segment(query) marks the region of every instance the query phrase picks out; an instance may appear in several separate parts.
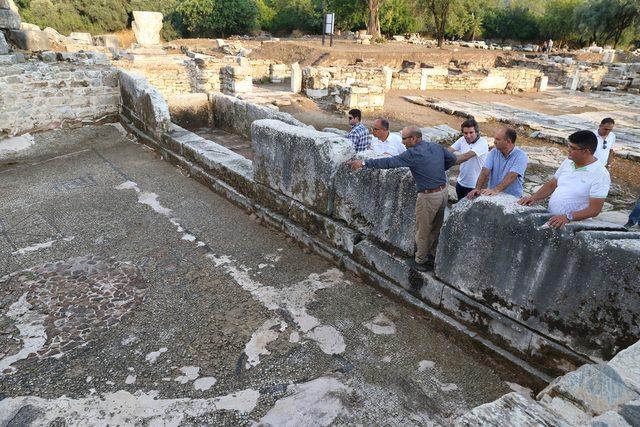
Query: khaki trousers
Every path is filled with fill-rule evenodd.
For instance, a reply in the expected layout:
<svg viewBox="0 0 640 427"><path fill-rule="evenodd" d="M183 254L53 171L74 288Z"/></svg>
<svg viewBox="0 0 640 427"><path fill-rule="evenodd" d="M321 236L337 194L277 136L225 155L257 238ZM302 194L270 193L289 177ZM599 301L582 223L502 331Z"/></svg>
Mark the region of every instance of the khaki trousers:
<svg viewBox="0 0 640 427"><path fill-rule="evenodd" d="M417 250L415 256L415 262L421 264L426 262L429 254L435 256L440 230L443 224L445 209L448 197L448 191L446 186L443 190L432 193L418 193L416 202L415 213L416 231L415 238Z"/></svg>

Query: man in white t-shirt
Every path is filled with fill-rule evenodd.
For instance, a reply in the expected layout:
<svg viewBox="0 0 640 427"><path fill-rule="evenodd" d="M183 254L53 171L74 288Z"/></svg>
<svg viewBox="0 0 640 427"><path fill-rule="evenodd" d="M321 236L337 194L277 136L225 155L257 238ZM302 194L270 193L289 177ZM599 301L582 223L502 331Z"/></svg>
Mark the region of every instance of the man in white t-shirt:
<svg viewBox="0 0 640 427"><path fill-rule="evenodd" d="M609 168L613 157L613 152L612 148L616 141L616 137L613 131L615 124L614 119L608 117L603 119L597 130L593 131L597 138L598 145L594 155L605 167Z"/></svg>
<svg viewBox="0 0 640 427"><path fill-rule="evenodd" d="M611 181L609 173L594 155L597 145L597 141L593 132L584 130L576 132L570 135L568 144L569 154L554 175L553 179L545 184L533 195L521 198L518 202L523 205L530 205L551 195L549 202L548 211L553 215L548 223L551 227L560 228L572 221L577 221L594 217L600 214L609 191Z"/></svg>
<svg viewBox="0 0 640 427"><path fill-rule="evenodd" d="M461 128L463 135L447 149L451 152L460 152L457 156L457 164L461 164L456 186L456 192L459 200L467 196L467 194L475 188L477 180L483 168L489 149L487 140L479 135L479 124L473 119L469 119L462 123Z"/></svg>
<svg viewBox="0 0 640 427"><path fill-rule="evenodd" d="M402 138L398 133L389 133L389 121L382 117L375 120L373 125L370 129L373 136L371 140L369 148L376 153L385 156L395 156L400 154L406 150L406 148L402 142Z"/></svg>

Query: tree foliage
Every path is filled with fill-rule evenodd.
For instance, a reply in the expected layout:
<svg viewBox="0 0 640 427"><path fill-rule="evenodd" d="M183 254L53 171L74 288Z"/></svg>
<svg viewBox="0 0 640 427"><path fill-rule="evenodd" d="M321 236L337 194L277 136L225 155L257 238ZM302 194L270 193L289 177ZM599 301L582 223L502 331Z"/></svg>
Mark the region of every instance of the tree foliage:
<svg viewBox="0 0 640 427"><path fill-rule="evenodd" d="M640 0L340 0L16 0L24 20L44 27L50 26L65 34L74 31L86 31L96 34L121 30L130 26L132 10L149 10L163 12L164 18L163 39L181 37L213 37L252 32L258 29L285 35L293 31L316 34L322 31L322 17L325 12L336 12L336 28L340 30L357 30L365 28L372 34L396 35L411 32L422 32L437 38L440 45L448 38L473 40L482 37L504 41L511 40L536 43L549 38L556 40L556 47L567 44L577 47L595 43L600 45L629 46L640 44Z"/></svg>

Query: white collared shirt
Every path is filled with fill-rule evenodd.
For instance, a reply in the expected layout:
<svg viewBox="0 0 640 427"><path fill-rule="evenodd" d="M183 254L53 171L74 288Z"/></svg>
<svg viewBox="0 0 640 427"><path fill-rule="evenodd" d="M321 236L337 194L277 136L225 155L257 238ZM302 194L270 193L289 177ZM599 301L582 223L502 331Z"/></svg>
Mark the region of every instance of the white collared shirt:
<svg viewBox="0 0 640 427"><path fill-rule="evenodd" d="M594 155L603 165L607 164L611 148L615 144L616 138L614 132L610 132L608 136L604 138L598 134L598 129L593 131L597 138L598 143ZM604 148L604 144L606 140L606 148Z"/></svg>
<svg viewBox="0 0 640 427"><path fill-rule="evenodd" d="M569 159L565 159L557 171L554 175L557 181L557 186L550 198L548 208L549 212L555 215L566 214L582 210L588 207L590 198L606 198L609 192L611 180L608 170L598 161L577 169L575 163Z"/></svg>
<svg viewBox="0 0 640 427"><path fill-rule="evenodd" d="M375 137L372 137L370 145L370 149L377 154L384 154L386 153L391 156L395 156L400 154L406 150L406 147L402 143L402 139L400 135L396 133L389 133L389 134L386 140L382 141Z"/></svg>
<svg viewBox="0 0 640 427"><path fill-rule="evenodd" d="M454 150L463 154L472 151L476 153L476 155L470 159L460 164L460 170L457 181L462 187L471 188L475 188L477 180L485 163L485 161L489 152L489 147L486 138L481 137L471 144L469 144L463 136L451 145Z"/></svg>

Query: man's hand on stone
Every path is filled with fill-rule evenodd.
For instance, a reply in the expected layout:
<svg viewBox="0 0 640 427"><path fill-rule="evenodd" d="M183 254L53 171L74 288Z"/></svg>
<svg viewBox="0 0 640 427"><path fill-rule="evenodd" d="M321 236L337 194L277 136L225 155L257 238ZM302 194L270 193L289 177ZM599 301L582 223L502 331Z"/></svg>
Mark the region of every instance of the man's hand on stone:
<svg viewBox="0 0 640 427"><path fill-rule="evenodd" d="M466 197L469 199L472 199L477 197L481 194L481 190L477 189L473 189L468 193Z"/></svg>
<svg viewBox="0 0 640 427"><path fill-rule="evenodd" d="M356 171L362 168L363 167L363 163L362 160L353 160L349 162L350 168L351 166L352 171Z"/></svg>
<svg viewBox="0 0 640 427"><path fill-rule="evenodd" d="M531 196L527 196L523 197L518 200L518 204L522 205L529 206L535 203L535 201L533 197Z"/></svg>
<svg viewBox="0 0 640 427"><path fill-rule="evenodd" d="M549 220L548 223L550 227L558 229L564 227L569 221L566 215L554 215L556 216L552 216Z"/></svg>
<svg viewBox="0 0 640 427"><path fill-rule="evenodd" d="M481 195L490 196L496 195L500 193L500 191L493 189L484 189L481 191Z"/></svg>

